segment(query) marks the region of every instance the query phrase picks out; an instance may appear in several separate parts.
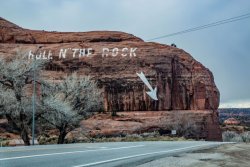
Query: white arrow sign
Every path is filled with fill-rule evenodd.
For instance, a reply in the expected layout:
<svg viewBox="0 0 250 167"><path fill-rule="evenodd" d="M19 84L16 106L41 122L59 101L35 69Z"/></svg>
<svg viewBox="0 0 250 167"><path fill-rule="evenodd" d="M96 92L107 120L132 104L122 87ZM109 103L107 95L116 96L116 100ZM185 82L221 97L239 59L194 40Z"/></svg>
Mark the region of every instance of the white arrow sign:
<svg viewBox="0 0 250 167"><path fill-rule="evenodd" d="M152 87L145 76L143 72L140 73L137 73L137 74L144 83L150 90L149 92L146 92L152 99L157 100L158 100L156 93L157 93L157 89L156 86L154 90Z"/></svg>

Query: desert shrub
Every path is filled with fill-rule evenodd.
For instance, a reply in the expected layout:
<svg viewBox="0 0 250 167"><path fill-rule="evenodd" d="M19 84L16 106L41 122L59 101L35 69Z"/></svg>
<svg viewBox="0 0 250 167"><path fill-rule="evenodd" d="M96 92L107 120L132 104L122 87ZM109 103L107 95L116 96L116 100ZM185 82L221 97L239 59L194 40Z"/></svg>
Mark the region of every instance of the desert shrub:
<svg viewBox="0 0 250 167"><path fill-rule="evenodd" d="M141 135L143 138L148 137L156 137L160 136L159 132L157 131L153 131L155 132L149 132L151 133L147 132L141 134Z"/></svg>
<svg viewBox="0 0 250 167"><path fill-rule="evenodd" d="M246 142L246 143L250 142L250 131L247 131L240 134L237 133L232 131L227 131L222 133L222 137L223 141L228 142Z"/></svg>
<svg viewBox="0 0 250 167"><path fill-rule="evenodd" d="M238 135L236 132L230 131L225 131L225 133L224 131L222 135L223 141L229 141L233 138Z"/></svg>
<svg viewBox="0 0 250 167"><path fill-rule="evenodd" d="M5 139L4 138L0 138L0 147L5 146Z"/></svg>
<svg viewBox="0 0 250 167"><path fill-rule="evenodd" d="M198 125L194 122L192 117L190 116L192 115L185 114L178 112L174 112L173 115L173 123L169 124L167 128L167 129L172 130L176 130L177 134L177 136L182 137L189 138L193 138L197 136L197 134L200 134L200 129Z"/></svg>
<svg viewBox="0 0 250 167"><path fill-rule="evenodd" d="M42 136L38 136L37 141L38 139L39 144L43 145L44 144L56 144L57 142L57 138L59 138L55 135L50 136L40 135Z"/></svg>
<svg viewBox="0 0 250 167"><path fill-rule="evenodd" d="M224 133L223 131L222 137L224 142L243 142L241 135L236 133L237 132L229 131L225 131Z"/></svg>
<svg viewBox="0 0 250 167"><path fill-rule="evenodd" d="M233 142L237 142L238 143L243 142L243 140L241 136L242 135L239 135L234 137L229 141Z"/></svg>
<svg viewBox="0 0 250 167"><path fill-rule="evenodd" d="M4 147L9 146L9 141L7 140L1 140L0 138L0 147Z"/></svg>
<svg viewBox="0 0 250 167"><path fill-rule="evenodd" d="M227 131L222 133L222 137L223 141L228 142L232 142L232 139L238 137L236 136L240 136L235 132L231 131Z"/></svg>
<svg viewBox="0 0 250 167"><path fill-rule="evenodd" d="M250 142L250 131L248 131L241 134L241 135L243 142Z"/></svg>
<svg viewBox="0 0 250 167"><path fill-rule="evenodd" d="M139 134L127 134L126 137L129 138L139 138L139 139L143 137Z"/></svg>

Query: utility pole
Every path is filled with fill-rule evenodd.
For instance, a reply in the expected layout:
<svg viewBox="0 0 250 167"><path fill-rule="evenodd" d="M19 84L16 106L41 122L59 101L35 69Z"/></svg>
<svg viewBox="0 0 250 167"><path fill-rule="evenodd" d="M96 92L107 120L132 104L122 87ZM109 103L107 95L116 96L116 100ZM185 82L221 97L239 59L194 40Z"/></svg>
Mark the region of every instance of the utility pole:
<svg viewBox="0 0 250 167"><path fill-rule="evenodd" d="M32 106L32 145L34 145L35 131L35 118L36 104L35 106L36 100L36 56L35 54L33 61L33 91Z"/></svg>
<svg viewBox="0 0 250 167"><path fill-rule="evenodd" d="M42 46L39 46L39 47L36 52L36 53L33 58L33 91L32 106L32 145L36 144L35 143L34 141L35 139L35 120L36 104L36 56L40 48L41 50Z"/></svg>

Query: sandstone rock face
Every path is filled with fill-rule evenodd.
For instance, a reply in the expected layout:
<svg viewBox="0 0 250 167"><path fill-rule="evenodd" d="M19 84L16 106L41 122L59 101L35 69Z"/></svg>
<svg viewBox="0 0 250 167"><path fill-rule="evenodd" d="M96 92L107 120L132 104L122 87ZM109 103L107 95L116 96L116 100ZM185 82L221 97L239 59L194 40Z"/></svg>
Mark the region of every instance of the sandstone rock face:
<svg viewBox="0 0 250 167"><path fill-rule="evenodd" d="M118 32L97 32L75 33L67 33L36 31L23 29L0 18L0 23L1 27L0 32L1 36L0 41L1 43L0 48L2 53L11 52L18 49L27 51L30 49L35 51L38 46L43 46L42 50L51 50L56 54L62 48L88 48L90 47L94 49L94 53L92 57L60 59L55 58L51 63L50 67L47 68L45 73L54 79L60 79L57 75L53 75L54 72L67 72L76 71L80 74L93 76L98 82L100 86L104 91L105 110L131 111L164 110L197 110L208 109L217 110L219 103L219 92L215 85L212 73L183 50L173 47L156 43L151 43L145 42L140 39L129 34ZM136 57L125 56L127 57L118 56L114 57L110 56L103 58L99 48L119 48L130 47L137 48L137 52ZM146 93L148 89L135 73L143 71L152 85L157 88L158 101L151 100Z"/></svg>
<svg viewBox="0 0 250 167"><path fill-rule="evenodd" d="M50 44L59 43L80 42L112 42L133 41L142 41L142 40L132 35L124 33L118 32L108 32L104 31L98 32L92 31L94 32L54 32L40 31L24 29L0 17L0 42L3 43L12 43L33 44Z"/></svg>
<svg viewBox="0 0 250 167"><path fill-rule="evenodd" d="M0 54L6 56L11 56L17 51L21 51L27 53L30 49L34 52L43 51L52 51L53 59L43 72L43 77L49 80L60 80L68 73L75 71L80 75L90 75L98 84L100 89L103 93L104 107L105 111L156 111L179 110L212 110L216 116L219 104L219 92L214 82L213 76L211 72L189 54L182 50L171 46L150 42L145 42L141 39L130 34L120 32L106 31L80 32L55 32L37 31L20 28L20 27L0 18ZM92 48L92 55L72 58L68 52L66 59L58 59L58 55L61 48ZM118 48L120 52L124 48L136 48L136 55L130 55L124 56L120 53L116 55L109 54L108 56L103 56L102 48L107 48L111 49ZM135 73L143 72L152 86L157 88L157 101L150 98L146 92L150 91ZM218 122L213 117L212 121Z"/></svg>

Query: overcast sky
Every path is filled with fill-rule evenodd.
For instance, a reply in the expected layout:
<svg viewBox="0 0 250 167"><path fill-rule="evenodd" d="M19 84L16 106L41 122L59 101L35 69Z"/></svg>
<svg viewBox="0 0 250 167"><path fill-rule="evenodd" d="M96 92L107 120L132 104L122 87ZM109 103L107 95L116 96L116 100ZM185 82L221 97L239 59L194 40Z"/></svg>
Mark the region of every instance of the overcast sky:
<svg viewBox="0 0 250 167"><path fill-rule="evenodd" d="M186 29L244 14L250 13L250 0L142 0L7 0L0 2L0 16L25 28L33 29L57 31L80 31L109 30L122 31L131 33L145 40ZM178 47L183 49L212 71L214 75L216 84L221 93L221 107L250 107L250 18L244 20L181 35L162 39L155 41L167 44L175 43Z"/></svg>

